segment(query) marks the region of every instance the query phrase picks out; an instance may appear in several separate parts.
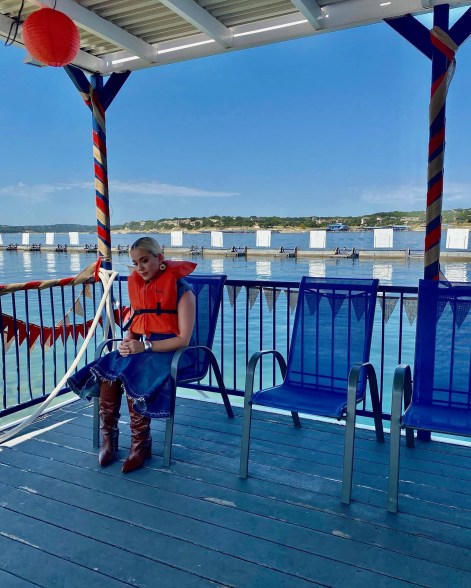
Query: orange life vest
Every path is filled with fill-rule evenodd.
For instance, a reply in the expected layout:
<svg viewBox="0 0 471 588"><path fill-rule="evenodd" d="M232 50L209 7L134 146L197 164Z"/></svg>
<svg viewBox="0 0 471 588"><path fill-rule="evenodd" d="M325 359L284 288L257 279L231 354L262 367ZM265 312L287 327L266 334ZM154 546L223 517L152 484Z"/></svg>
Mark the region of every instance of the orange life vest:
<svg viewBox="0 0 471 588"><path fill-rule="evenodd" d="M135 271L128 277L128 289L131 306L134 312L130 320L123 330L131 327L132 332L148 336L153 333L168 334L179 334L177 310L177 280L190 274L196 268L196 264L192 262L181 262L165 261L166 269L151 281L147 282Z"/></svg>

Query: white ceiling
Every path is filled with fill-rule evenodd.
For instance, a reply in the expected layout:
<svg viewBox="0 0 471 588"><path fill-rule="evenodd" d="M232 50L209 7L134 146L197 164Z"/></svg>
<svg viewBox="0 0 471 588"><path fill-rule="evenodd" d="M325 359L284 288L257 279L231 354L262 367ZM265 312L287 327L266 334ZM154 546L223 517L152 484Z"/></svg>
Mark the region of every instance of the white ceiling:
<svg viewBox="0 0 471 588"><path fill-rule="evenodd" d="M199 0L30 0L26 0L20 21L39 7L54 7L69 15L78 27L81 35L81 49L73 63L85 71L107 74L156 66L237 50L379 22L386 18L429 12L437 5L448 4L452 7L471 5L471 0ZM21 6L21 0L0 0L0 36L6 39ZM15 44L23 47L20 25ZM34 62L25 52L25 61Z"/></svg>

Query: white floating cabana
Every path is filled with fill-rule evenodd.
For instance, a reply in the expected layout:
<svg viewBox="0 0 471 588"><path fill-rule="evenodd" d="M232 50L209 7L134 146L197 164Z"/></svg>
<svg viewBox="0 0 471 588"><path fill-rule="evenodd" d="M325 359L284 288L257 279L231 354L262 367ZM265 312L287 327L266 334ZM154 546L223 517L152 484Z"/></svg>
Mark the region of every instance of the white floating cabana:
<svg viewBox="0 0 471 588"><path fill-rule="evenodd" d="M256 246L259 247L270 247L271 245L271 231L269 230L257 230L256 233Z"/></svg>
<svg viewBox="0 0 471 588"><path fill-rule="evenodd" d="M55 234L52 232L47 232L45 236L45 244L48 245L53 245L54 243L54 238Z"/></svg>
<svg viewBox="0 0 471 588"><path fill-rule="evenodd" d="M394 239L394 232L392 228L379 228L374 230L374 248L392 248Z"/></svg>
<svg viewBox="0 0 471 588"><path fill-rule="evenodd" d="M326 237L327 233L326 230L317 230L315 231L310 231L309 242L309 248L325 249L326 245Z"/></svg>
<svg viewBox="0 0 471 588"><path fill-rule="evenodd" d="M446 239L446 249L459 249L464 250L468 249L469 229L455 228L451 228L447 230Z"/></svg>
<svg viewBox="0 0 471 588"><path fill-rule="evenodd" d="M28 233L22 233L22 245L29 245L30 243L30 234Z"/></svg>
<svg viewBox="0 0 471 588"><path fill-rule="evenodd" d="M69 232L69 244L72 246L78 246L79 244L79 233L77 232Z"/></svg>
<svg viewBox="0 0 471 588"><path fill-rule="evenodd" d="M170 233L171 241L171 246L180 247L183 245L183 231L173 231Z"/></svg>
<svg viewBox="0 0 471 588"><path fill-rule="evenodd" d="M222 248L223 246L223 232L221 231L211 231L211 247Z"/></svg>

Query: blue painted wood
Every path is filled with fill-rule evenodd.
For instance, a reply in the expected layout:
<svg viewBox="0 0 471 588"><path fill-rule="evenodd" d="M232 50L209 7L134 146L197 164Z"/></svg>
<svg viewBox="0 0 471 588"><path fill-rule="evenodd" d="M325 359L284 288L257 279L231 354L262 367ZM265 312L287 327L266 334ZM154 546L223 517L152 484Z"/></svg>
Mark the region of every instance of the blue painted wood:
<svg viewBox="0 0 471 588"><path fill-rule="evenodd" d="M98 566L97 579L109 574L110 581L129 581L130 568L145 557L148 569L159 574L159 586L202 585L210 578L221 585L260 586L356 585L419 586L469 585L471 580L471 525L466 481L471 471L471 449L437 443L419 444L415 450L403 452L409 487L400 516L388 516L383 506L387 447L376 444L372 430L357 430L358 493L355 503L346 508L339 502L342 426L304 419L303 430L289 428L290 416L255 411L253 425L253 477L243 483L236 477L241 408L237 408L234 422L224 418L224 406L179 398L175 438L174 463L170 475L160 467L164 423L153 421L156 456L131 476L122 476L119 463L104 469L99 468L89 440L91 406L81 401L53 413L29 430L48 428L39 435L0 452L0 463L8 474L0 477L2 530L31 543L57 533L35 558L27 545L29 578L40 578L39 585L47 586L48 560L60 567L82 565L87 571ZM13 541L1 545L0 570L4 569L4 557L7 553L11 572L22 570L22 555ZM130 443L126 413L121 417L121 458L125 456ZM290 456L287 470L280 466L278 451ZM146 586L146 576L138 569L134 585ZM114 559L95 565L100 553ZM182 578L201 583L187 585ZM99 585L93 577L86 584ZM35 577L35 565L42 565Z"/></svg>
<svg viewBox="0 0 471 588"><path fill-rule="evenodd" d="M410 15L406 15L406 16L384 20L387 24L407 40L426 56L430 59L432 59L433 48L430 39L430 30L422 24L414 17Z"/></svg>
<svg viewBox="0 0 471 588"><path fill-rule="evenodd" d="M455 23L450 29L449 33L452 38L458 46L465 42L471 33L471 8L468 9Z"/></svg>
<svg viewBox="0 0 471 588"><path fill-rule="evenodd" d="M101 91L101 100L103 107L106 111L113 101L128 78L131 72L129 70L128 72L118 73L114 73L111 75Z"/></svg>

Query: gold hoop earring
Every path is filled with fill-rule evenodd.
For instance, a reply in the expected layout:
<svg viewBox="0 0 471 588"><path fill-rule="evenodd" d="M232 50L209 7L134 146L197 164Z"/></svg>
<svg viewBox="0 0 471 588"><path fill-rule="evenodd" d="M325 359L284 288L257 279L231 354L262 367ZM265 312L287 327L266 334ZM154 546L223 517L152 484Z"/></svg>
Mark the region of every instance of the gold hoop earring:
<svg viewBox="0 0 471 588"><path fill-rule="evenodd" d="M161 263L159 267L160 270L163 271L167 268L165 267L167 267L165 263Z"/></svg>

